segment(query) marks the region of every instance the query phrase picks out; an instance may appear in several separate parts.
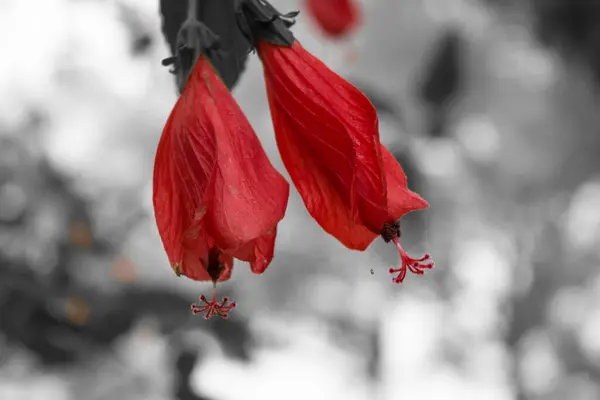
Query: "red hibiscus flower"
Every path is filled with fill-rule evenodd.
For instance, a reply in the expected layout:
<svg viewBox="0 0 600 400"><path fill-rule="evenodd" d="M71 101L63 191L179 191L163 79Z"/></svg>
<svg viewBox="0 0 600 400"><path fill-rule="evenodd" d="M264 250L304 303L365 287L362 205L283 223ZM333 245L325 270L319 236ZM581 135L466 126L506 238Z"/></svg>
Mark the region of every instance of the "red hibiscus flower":
<svg viewBox="0 0 600 400"><path fill-rule="evenodd" d="M400 284L408 271L422 275L424 270L433 267L433 263L425 263L429 255L416 259L409 257L400 244L400 230L399 219L406 213L428 207L428 203L407 187L406 177L400 165L379 140L377 113L370 101L357 89L305 50L295 39L288 29L295 14L281 14L263 0L242 0L239 15L240 26L254 42L263 66L268 98L278 147L283 161L308 211L321 227L350 249L365 250L377 236L395 244L402 261L402 266L389 272L398 274L393 281Z"/></svg>
<svg viewBox="0 0 600 400"><path fill-rule="evenodd" d="M326 34L332 37L338 37L346 35L350 31L359 23L359 11L357 6L353 0L306 0L307 9L319 26Z"/></svg>
<svg viewBox="0 0 600 400"><path fill-rule="evenodd" d="M192 305L193 313L205 312L205 319L218 314L224 318L235 305L225 298L219 303L216 298L216 282L230 279L234 258L249 262L253 272L259 274L265 271L273 257L277 223L284 217L289 193L289 185L270 163L252 127L207 58L202 54L196 62L181 95L172 111L164 128L156 154L153 185L153 199L156 221L163 244L173 269L176 273L198 281L213 281L212 299L200 298L203 305Z"/></svg>

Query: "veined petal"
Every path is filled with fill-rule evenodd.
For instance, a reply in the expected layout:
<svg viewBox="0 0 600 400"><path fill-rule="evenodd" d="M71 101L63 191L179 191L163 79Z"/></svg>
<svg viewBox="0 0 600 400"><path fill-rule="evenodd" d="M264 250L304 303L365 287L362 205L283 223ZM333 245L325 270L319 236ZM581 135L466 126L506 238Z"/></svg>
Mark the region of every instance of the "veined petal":
<svg viewBox="0 0 600 400"><path fill-rule="evenodd" d="M325 231L335 237L343 244L350 249L363 250L375 239L376 235L363 226L356 223L347 200L332 183L332 176L320 163L320 155L316 153L302 140L302 136L295 131L295 125L288 115L277 102L269 98L270 105L277 143L282 159L296 188L300 194L309 213Z"/></svg>
<svg viewBox="0 0 600 400"><path fill-rule="evenodd" d="M197 62L201 63L202 83L204 87L202 102L206 115L215 133L217 157L217 167L212 184L212 196L207 215L207 227L219 247L225 251L234 250L262 236L275 227L285 214L289 195L289 185L283 177L271 164L254 130L231 94L217 75L210 63L203 57Z"/></svg>
<svg viewBox="0 0 600 400"><path fill-rule="evenodd" d="M355 163L356 155L352 141L344 125L332 109L328 101L320 94L318 89L306 82L302 72L293 67L283 68L282 62L286 62L279 52L279 47L266 47L264 67L265 82L267 87L269 102L278 105L278 109L287 115L286 120L293 125L295 132L320 161L320 167L327 171L333 185L343 192L342 197L356 213L356 205L352 194L355 175ZM264 46L274 46L268 43Z"/></svg>
<svg viewBox="0 0 600 400"><path fill-rule="evenodd" d="M211 197L211 191L217 157L215 138L203 114L196 112L200 103L198 84L198 65L196 65L181 96L175 105L166 123L156 154L153 187L153 200L158 229L166 251L172 265L178 272L195 279L204 275L208 253L208 237L202 221L207 209L207 204Z"/></svg>
<svg viewBox="0 0 600 400"><path fill-rule="evenodd" d="M190 221L199 221L198 215L204 215L211 197L212 182L214 178L217 161L217 147L215 134L206 115L202 110L203 104L203 96L202 63L198 60L189 78L183 93L178 100L173 110L165 128L172 131L172 156L176 176L178 180L177 185L181 191L189 216Z"/></svg>
<svg viewBox="0 0 600 400"><path fill-rule="evenodd" d="M416 193L408 189L406 176L399 163L387 149L382 144L381 150L384 168L386 176L387 186L389 220L394 221L398 220L404 215L412 211L428 208L429 204L420 196Z"/></svg>
<svg viewBox="0 0 600 400"><path fill-rule="evenodd" d="M172 266L182 263L184 251L182 245L185 228L185 223L182 210L183 204L180 193L175 186L174 179L175 175L172 157L172 133L169 129L165 129L159 142L155 159L153 182L153 203L156 222L167 255Z"/></svg>
<svg viewBox="0 0 600 400"><path fill-rule="evenodd" d="M293 117L297 125L299 120L310 127L306 121L312 119L302 111L311 109L314 122L327 121L318 128L298 130L298 134L302 134L302 140L314 145L310 135L318 132L320 140L337 148L347 157L352 156L353 174L352 189L355 195L351 197L351 201L357 201L352 207L353 213L357 208L361 218L356 221L364 224L373 231L379 231L387 219L387 203L385 178L382 167L378 127L378 117L374 106L359 90L309 53L296 41L291 48L274 45L267 42L260 42L259 49L265 70L265 76L271 86L272 98L281 104L283 109ZM349 162L342 163L326 154L320 162L344 182L348 182ZM354 151L351 154L348 148L340 147L338 141L350 139Z"/></svg>

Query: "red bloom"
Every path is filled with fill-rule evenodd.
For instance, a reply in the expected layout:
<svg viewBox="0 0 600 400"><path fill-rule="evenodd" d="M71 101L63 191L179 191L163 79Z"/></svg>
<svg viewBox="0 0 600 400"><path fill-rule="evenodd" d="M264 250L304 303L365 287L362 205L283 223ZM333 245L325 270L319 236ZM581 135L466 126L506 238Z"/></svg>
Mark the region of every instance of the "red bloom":
<svg viewBox="0 0 600 400"><path fill-rule="evenodd" d="M306 0L306 5L309 13L315 20L325 33L333 37L339 37L346 34L358 24L359 20L359 11L358 7L353 0Z"/></svg>
<svg viewBox="0 0 600 400"><path fill-rule="evenodd" d="M420 275L424 269L433 267L433 263L423 263L430 255L417 259L410 258L400 245L400 217L411 211L428 208L427 202L407 188L406 177L400 165L379 141L378 120L375 108L361 92L309 53L295 40L290 47L258 39L257 49L263 64L268 97L277 142L283 161L311 216L328 232L350 249L365 250L379 234L388 242L395 242L402 260L402 268L389 270L400 275L393 279L397 283L403 282L407 270Z"/></svg>
<svg viewBox="0 0 600 400"><path fill-rule="evenodd" d="M249 262L253 273L263 273L272 260L277 224L284 216L289 194L289 185L270 163L254 131L236 102L207 59L203 54L196 62L183 92L172 111L163 131L157 150L154 169L153 198L156 221L164 247L175 272L199 281L213 281L213 294L211 302L202 296L203 306L192 305L193 313L206 312L205 319L217 314L223 317L236 305L225 298L220 304L216 298L216 282L228 280L232 272L233 258Z"/></svg>

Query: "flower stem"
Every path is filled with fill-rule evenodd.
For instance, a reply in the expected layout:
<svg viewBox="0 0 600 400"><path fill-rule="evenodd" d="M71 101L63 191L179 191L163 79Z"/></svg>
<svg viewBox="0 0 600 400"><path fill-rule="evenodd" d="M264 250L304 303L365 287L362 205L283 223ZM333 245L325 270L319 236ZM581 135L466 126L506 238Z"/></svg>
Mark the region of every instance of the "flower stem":
<svg viewBox="0 0 600 400"><path fill-rule="evenodd" d="M188 0L188 6L187 19L190 20L197 20L198 2L200 0Z"/></svg>

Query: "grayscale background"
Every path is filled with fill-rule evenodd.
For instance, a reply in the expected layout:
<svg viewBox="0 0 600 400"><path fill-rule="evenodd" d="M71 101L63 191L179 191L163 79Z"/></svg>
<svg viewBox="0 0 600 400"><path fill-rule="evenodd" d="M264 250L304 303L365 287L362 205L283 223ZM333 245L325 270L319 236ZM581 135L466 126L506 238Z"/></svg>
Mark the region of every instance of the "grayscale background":
<svg viewBox="0 0 600 400"><path fill-rule="evenodd" d="M293 30L306 48L379 101L382 140L403 163L411 187L430 202L431 208L403 218L403 241L411 254L431 253L437 266L423 276L410 275L402 285L394 285L386 269L400 261L393 247L379 240L363 253L349 251L322 231L308 215L294 189L285 220L280 224L275 260L263 276L253 275L245 264L238 262L231 280L218 289L239 303L229 321L205 320L190 314L188 305L210 291L210 285L176 277L169 266L152 216L151 183L154 155L162 127L177 97L173 77L159 61L170 55L161 33L158 0L0 0L0 400L29 400L422 400L600 400L600 104L599 100L600 20L599 1L549 0L362 0L364 25L351 36L335 42L324 37L304 12ZM252 55L234 95L252 123L274 165L286 175L276 150L259 61ZM280 10L304 9L300 1L272 0ZM568 14L567 3L586 3L581 11ZM446 39L454 50L440 51Z"/></svg>

